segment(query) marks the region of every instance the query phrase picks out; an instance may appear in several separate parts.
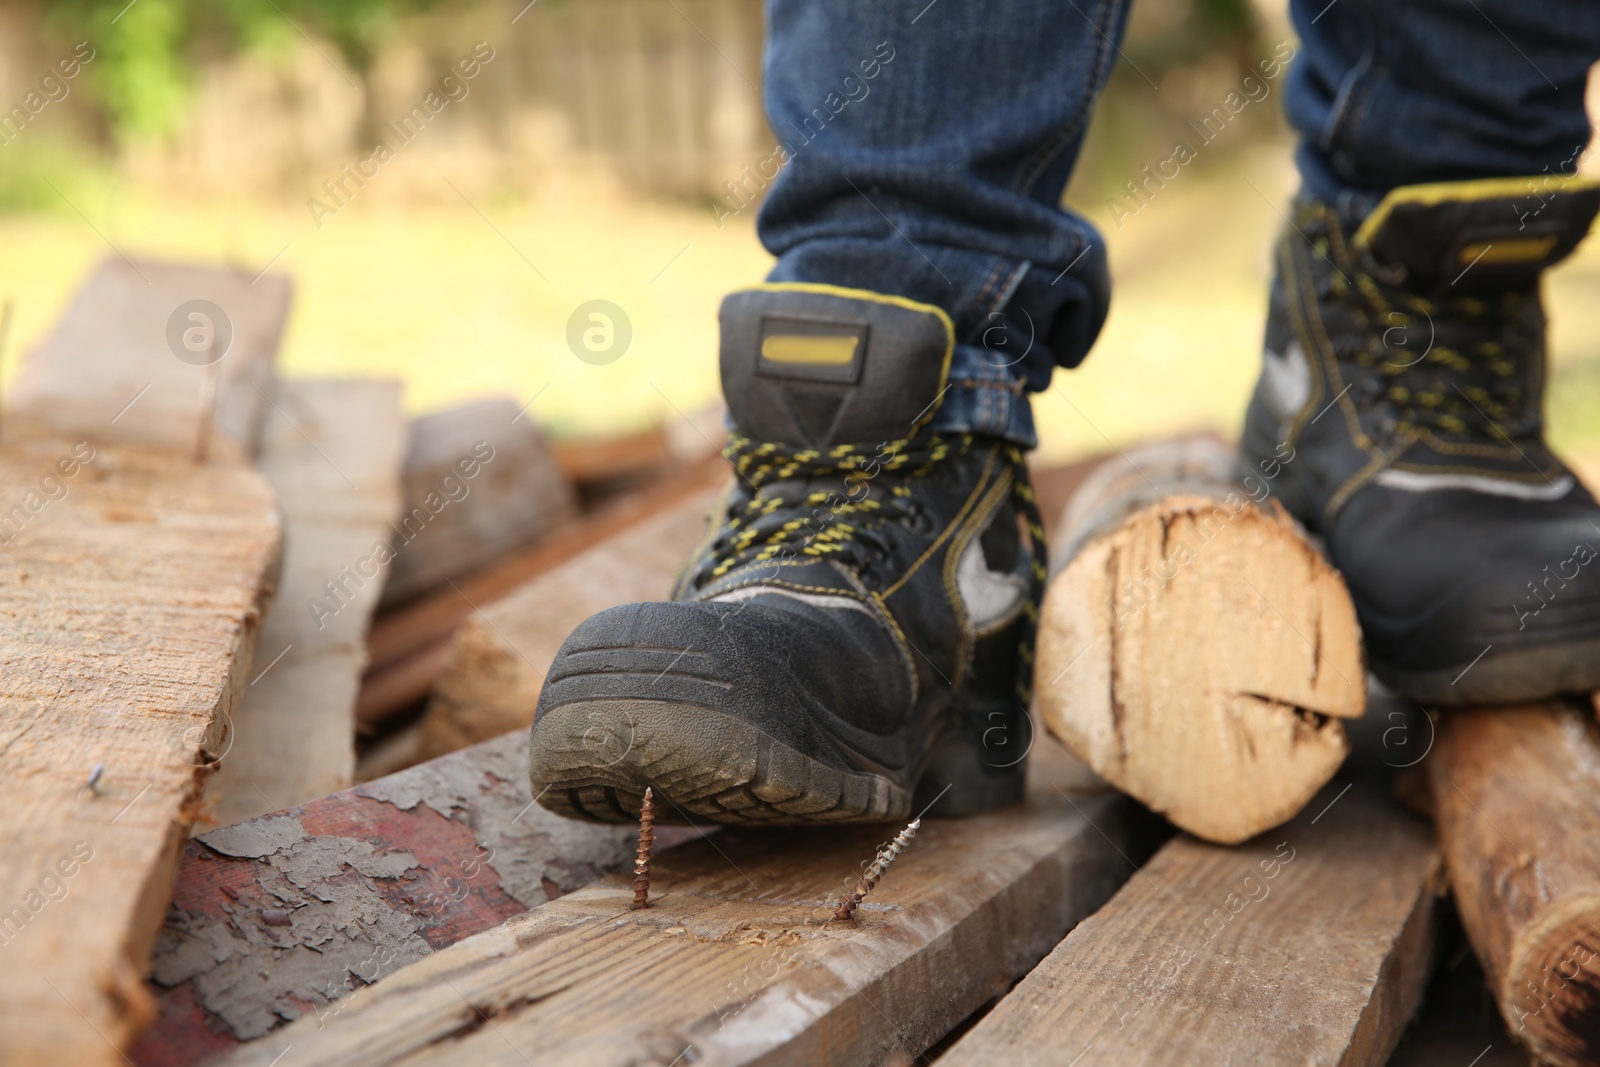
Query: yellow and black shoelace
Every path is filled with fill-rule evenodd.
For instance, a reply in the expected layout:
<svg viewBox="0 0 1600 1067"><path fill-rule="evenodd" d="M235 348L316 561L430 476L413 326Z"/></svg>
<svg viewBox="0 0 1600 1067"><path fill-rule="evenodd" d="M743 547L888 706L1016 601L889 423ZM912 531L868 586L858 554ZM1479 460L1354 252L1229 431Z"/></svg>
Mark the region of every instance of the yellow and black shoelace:
<svg viewBox="0 0 1600 1067"><path fill-rule="evenodd" d="M749 563L805 557L836 560L857 570L892 550L884 528L889 522L918 522L915 482L936 470L946 459L968 455L975 446L974 436L929 434L872 445L846 444L824 449L795 449L734 434L724 450L745 493L738 494L691 584L702 587ZM1021 447L1007 444L1003 456L1013 469L1012 499L1024 519L1030 543L1029 592L1022 609L1023 623L1019 637L1017 694L1025 709L1031 703L1034 645L1046 575L1047 541ZM828 488L801 490L820 483Z"/></svg>

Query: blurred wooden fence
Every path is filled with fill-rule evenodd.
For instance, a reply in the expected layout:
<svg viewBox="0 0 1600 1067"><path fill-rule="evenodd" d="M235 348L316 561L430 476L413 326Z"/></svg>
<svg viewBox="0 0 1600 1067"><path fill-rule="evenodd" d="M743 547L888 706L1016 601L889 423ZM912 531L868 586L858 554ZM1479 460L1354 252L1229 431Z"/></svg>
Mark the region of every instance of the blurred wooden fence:
<svg viewBox="0 0 1600 1067"><path fill-rule="evenodd" d="M189 110L170 139L138 149L125 162L135 173L177 188L221 188L303 194L369 154L385 123L410 111L481 40L495 50L464 98L447 106L425 132L397 154L407 161L432 156L430 163L388 166L379 196L436 190L441 171L464 190L510 185L527 189L560 175L604 176L644 193L694 199L717 195L723 183L770 153L772 145L760 104L761 0L483 0L465 0L408 22L399 38L381 48L365 77L344 66L335 47L321 40L299 44L288 55L232 57L199 62ZM34 32L38 8L0 4L0 102L22 95L54 59L60 43L46 43ZM97 124L76 98L50 117L53 135L102 136Z"/></svg>

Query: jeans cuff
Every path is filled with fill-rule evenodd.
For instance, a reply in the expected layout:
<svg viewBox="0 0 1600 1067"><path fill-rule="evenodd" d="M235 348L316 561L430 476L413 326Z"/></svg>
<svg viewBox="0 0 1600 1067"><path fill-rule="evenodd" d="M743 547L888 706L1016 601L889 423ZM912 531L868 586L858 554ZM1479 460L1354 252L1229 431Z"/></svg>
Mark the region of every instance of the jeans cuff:
<svg viewBox="0 0 1600 1067"><path fill-rule="evenodd" d="M1027 449L1037 447L1037 435L1024 381L989 348L958 343L953 350L948 386L929 426L933 431L948 434L970 433L1001 438Z"/></svg>

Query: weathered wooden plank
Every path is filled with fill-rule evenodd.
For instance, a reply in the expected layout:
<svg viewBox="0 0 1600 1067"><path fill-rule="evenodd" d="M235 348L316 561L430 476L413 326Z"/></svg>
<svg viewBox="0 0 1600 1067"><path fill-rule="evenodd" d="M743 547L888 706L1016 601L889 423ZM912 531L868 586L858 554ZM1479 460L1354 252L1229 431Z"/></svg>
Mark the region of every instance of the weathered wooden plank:
<svg viewBox="0 0 1600 1067"><path fill-rule="evenodd" d="M398 968L631 863L634 836L631 829L565 820L534 804L527 782L528 733L518 731L379 780L191 840L179 868L176 890L154 956L150 989L159 1003L159 1017L130 1055L145 1067L172 1067L200 1062L304 1015L325 1016L343 1010L342 998ZM667 828L657 833L660 850L700 835L693 830Z"/></svg>
<svg viewBox="0 0 1600 1067"><path fill-rule="evenodd" d="M1426 764L1437 824L1458 909L1510 1031L1543 1062L1564 1065L1592 1064L1600 1060L1600 733L1589 707L1577 703L1452 711L1439 717L1437 742Z"/></svg>
<svg viewBox="0 0 1600 1067"><path fill-rule="evenodd" d="M205 399L214 388L214 425L209 454L236 459L253 455L268 402L271 366L291 298L289 280L277 275L252 276L216 268L110 258L101 263L77 294L58 326L24 361L6 395L6 436L27 422L69 438L162 446L193 453L207 417ZM218 356L213 366L201 366L212 354Z"/></svg>
<svg viewBox="0 0 1600 1067"><path fill-rule="evenodd" d="M1340 719L1361 716L1365 706L1364 667L1355 610L1342 581L1256 479L1251 490L1234 482L1233 449L1205 439L1164 442L1111 458L1077 490L1061 523L1059 570L1043 602L1035 687L1040 714L1051 731L1108 780L1191 832L1213 841L1240 842L1292 817L1336 771L1349 749Z"/></svg>
<svg viewBox="0 0 1600 1067"><path fill-rule="evenodd" d="M630 602L664 599L680 566L707 533L707 518L715 493L703 490L682 500L670 509L597 544L469 618L458 632L448 665L439 678L423 722L422 747L426 756L435 756L519 727L529 727L544 675L562 642L581 621L606 608Z"/></svg>
<svg viewBox="0 0 1600 1067"><path fill-rule="evenodd" d="M215 774L204 791L214 825L227 825L326 795L350 785L354 761L354 706L365 659L365 634L387 572L382 563L399 503L399 475L404 425L399 381L306 379L276 382L257 466L276 490L285 526L284 561L278 596L264 620L259 641L260 666L233 715Z"/></svg>
<svg viewBox="0 0 1600 1067"><path fill-rule="evenodd" d="M798 1063L870 1064L900 1053L919 1054L982 1003L1003 990L1131 873L1127 819L1132 806L1108 793L1073 794L1086 780L1050 742L1039 742L1038 784L1027 803L969 820L930 820L850 923L825 921L893 827L825 828L787 832L730 830L674 850L654 863L651 908L630 911L631 880L616 875L439 952L349 997L343 1011L324 1020L304 1019L244 1049L229 1063L267 1065L292 1046L295 1064L483 1064Z"/></svg>
<svg viewBox="0 0 1600 1067"><path fill-rule="evenodd" d="M1235 848L1216 846L1185 836L1168 843L1103 909L1083 923L939 1061L942 1066L1116 1065L1277 1064L1286 1066L1384 1064L1421 996L1431 965L1436 897L1443 891L1441 853L1422 822L1358 788L1345 795L1330 785L1305 814L1278 830Z"/></svg>
<svg viewBox="0 0 1600 1067"><path fill-rule="evenodd" d="M385 607L403 603L481 568L526 545L572 518L577 513L574 493L533 420L510 398L490 398L423 415L411 421L404 465L404 503L395 529L394 554L383 596Z"/></svg>
<svg viewBox="0 0 1600 1067"><path fill-rule="evenodd" d="M112 1063L151 1010L139 977L161 920L179 848L194 814L219 722L245 685L254 635L273 582L280 544L274 495L259 473L232 463L198 465L169 451L56 439L21 440L9 429L0 453L0 501L47 500L6 539L0 571L0 616L7 620L6 639L0 646L0 750L4 759L7 801L0 809L0 929L6 965L0 969L0 1063Z"/></svg>

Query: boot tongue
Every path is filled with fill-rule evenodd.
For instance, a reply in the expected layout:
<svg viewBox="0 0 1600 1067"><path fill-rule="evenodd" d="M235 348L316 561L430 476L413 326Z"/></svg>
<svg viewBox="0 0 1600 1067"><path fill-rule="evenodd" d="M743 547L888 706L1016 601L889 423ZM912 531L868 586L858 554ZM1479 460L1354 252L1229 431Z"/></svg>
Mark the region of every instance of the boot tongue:
<svg viewBox="0 0 1600 1067"><path fill-rule="evenodd" d="M1543 270L1569 255L1583 238L1600 207L1600 181L1542 175L1528 178L1510 178L1399 187L1391 191L1356 231L1355 245L1369 248L1377 261L1384 266L1403 265L1407 270L1406 288L1425 295L1479 295L1527 289Z"/></svg>
<svg viewBox="0 0 1600 1067"><path fill-rule="evenodd" d="M724 397L738 433L756 440L817 449L852 443L874 443L904 439L932 418L944 394L953 346L953 328L945 312L935 307L867 291L791 283L734 292L724 299L720 314L721 341L720 366Z"/></svg>

